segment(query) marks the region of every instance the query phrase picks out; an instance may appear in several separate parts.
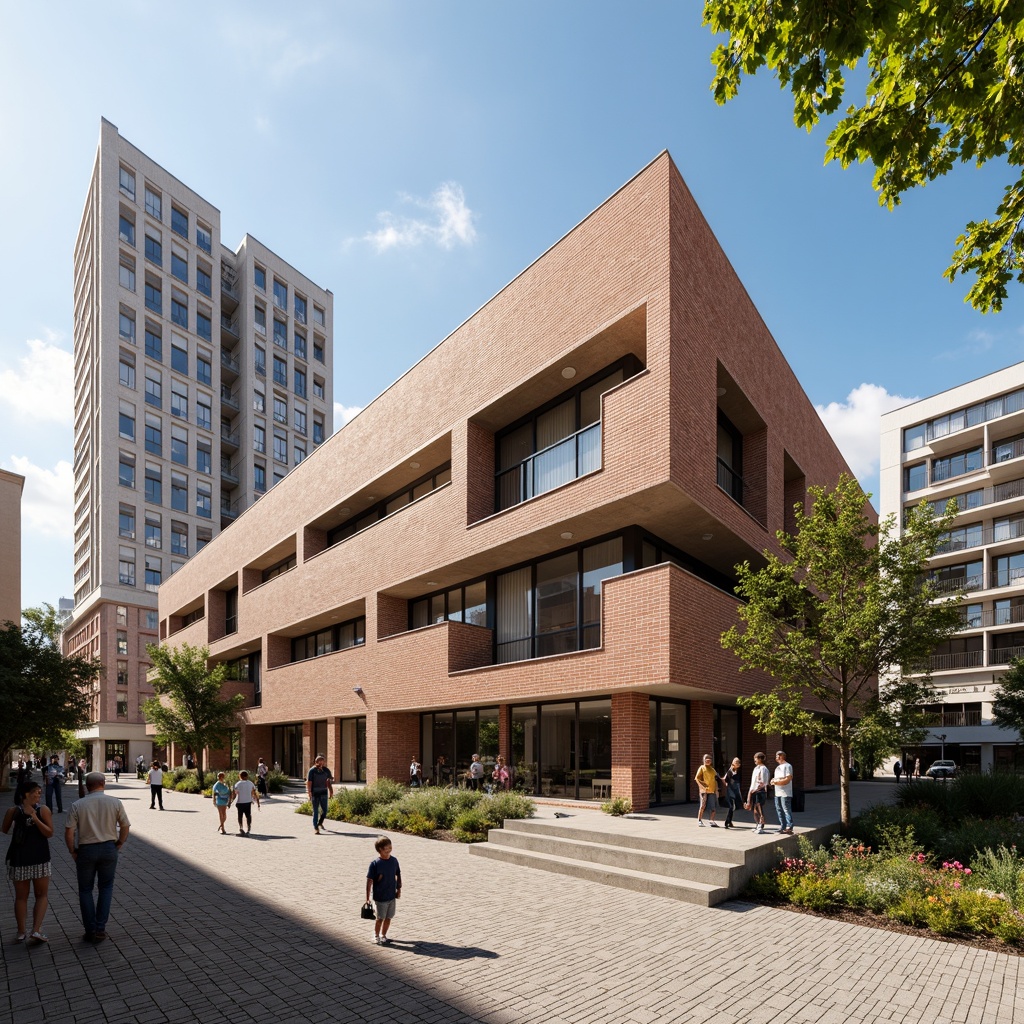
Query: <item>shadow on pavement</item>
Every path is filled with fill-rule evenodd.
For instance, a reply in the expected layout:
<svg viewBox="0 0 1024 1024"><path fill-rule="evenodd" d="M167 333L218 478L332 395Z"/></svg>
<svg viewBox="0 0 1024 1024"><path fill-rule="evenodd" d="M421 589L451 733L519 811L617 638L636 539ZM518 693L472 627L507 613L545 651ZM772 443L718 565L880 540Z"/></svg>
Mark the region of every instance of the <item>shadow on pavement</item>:
<svg viewBox="0 0 1024 1024"><path fill-rule="evenodd" d="M453 946L442 943L392 939L390 944L392 948L398 949L420 955L441 959L457 961L477 959L495 959L500 955L496 952L478 947L465 947Z"/></svg>

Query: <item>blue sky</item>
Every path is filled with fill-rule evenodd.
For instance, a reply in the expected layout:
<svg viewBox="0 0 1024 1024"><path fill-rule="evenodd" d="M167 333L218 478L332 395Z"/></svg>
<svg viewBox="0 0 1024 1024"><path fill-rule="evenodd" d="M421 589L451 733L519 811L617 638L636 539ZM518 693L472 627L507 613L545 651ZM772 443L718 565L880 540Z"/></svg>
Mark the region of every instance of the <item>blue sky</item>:
<svg viewBox="0 0 1024 1024"><path fill-rule="evenodd" d="M1024 301L1016 287L1002 315L982 317L962 301L968 285L941 278L962 225L990 214L1002 193L1003 168L964 168L912 195L892 214L878 207L868 168L823 167L825 131L808 134L792 125L791 102L768 74L745 82L736 101L718 108L710 94L712 38L700 23L700 2L520 2L225 3L3 3L4 31L0 37L0 300L0 465L28 477L23 505L23 605L71 596L72 251L96 148L100 117L222 211L222 238L232 247L248 231L335 294L335 422L369 401L657 154L667 147L771 331L867 489L877 492L878 412L1021 360L1024 349Z"/></svg>

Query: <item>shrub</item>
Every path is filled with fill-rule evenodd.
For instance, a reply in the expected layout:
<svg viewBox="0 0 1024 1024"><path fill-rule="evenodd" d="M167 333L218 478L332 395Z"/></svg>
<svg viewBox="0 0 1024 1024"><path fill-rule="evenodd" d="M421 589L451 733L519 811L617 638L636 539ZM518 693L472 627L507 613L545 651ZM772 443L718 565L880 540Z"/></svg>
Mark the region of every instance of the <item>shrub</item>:
<svg viewBox="0 0 1024 1024"><path fill-rule="evenodd" d="M504 791L483 799L478 806L492 828L502 828L504 819L518 819L529 818L534 815L536 808L534 801L521 794L509 791Z"/></svg>
<svg viewBox="0 0 1024 1024"><path fill-rule="evenodd" d="M175 783L174 788L177 792L192 793L198 793L202 791L197 776L194 772L186 772L182 778Z"/></svg>
<svg viewBox="0 0 1024 1024"><path fill-rule="evenodd" d="M601 804L601 808L602 812L615 816L621 816L627 814L632 813L632 804L630 799L625 797L614 797L610 800Z"/></svg>
<svg viewBox="0 0 1024 1024"><path fill-rule="evenodd" d="M283 792L288 781L288 776L282 771L272 769L268 772L267 779L268 792L276 794Z"/></svg>
<svg viewBox="0 0 1024 1024"><path fill-rule="evenodd" d="M366 787L365 791L374 803L390 803L401 799L408 791L407 787L389 778L380 778L370 785Z"/></svg>
<svg viewBox="0 0 1024 1024"><path fill-rule="evenodd" d="M394 828L395 826L390 825L392 811L397 809L388 804L380 803L371 806L370 810L364 817L365 823L371 827L380 830Z"/></svg>
<svg viewBox="0 0 1024 1024"><path fill-rule="evenodd" d="M821 912L831 912L842 906L844 901L843 890L836 885L835 879L823 878L812 875L807 875L800 878L790 897L791 903Z"/></svg>
<svg viewBox="0 0 1024 1024"><path fill-rule="evenodd" d="M483 812L478 809L474 808L462 812L454 819L453 826L456 837L462 842L477 842L485 840L489 822Z"/></svg>
<svg viewBox="0 0 1024 1024"><path fill-rule="evenodd" d="M433 834L437 826L435 821L420 814L416 813L411 813L406 816L402 831L414 835L428 837Z"/></svg>
<svg viewBox="0 0 1024 1024"><path fill-rule="evenodd" d="M1016 847L1008 848L1001 844L995 852L990 848L984 849L972 863L973 875L973 885L978 888L989 890L1006 898L1015 909L1024 910L1024 861L1018 856Z"/></svg>

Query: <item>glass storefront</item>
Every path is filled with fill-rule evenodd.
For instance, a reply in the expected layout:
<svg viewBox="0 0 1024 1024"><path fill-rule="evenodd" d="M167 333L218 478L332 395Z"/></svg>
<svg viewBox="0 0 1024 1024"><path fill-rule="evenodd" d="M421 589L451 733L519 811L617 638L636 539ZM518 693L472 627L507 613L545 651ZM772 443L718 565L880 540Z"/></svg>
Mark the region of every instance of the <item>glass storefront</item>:
<svg viewBox="0 0 1024 1024"><path fill-rule="evenodd" d="M473 754L479 753L485 769L485 780L489 780L498 752L498 708L483 708L431 713L421 715L421 746L420 757L423 768L424 780L429 780L436 785L457 784L466 777Z"/></svg>
<svg viewBox="0 0 1024 1024"><path fill-rule="evenodd" d="M650 801L652 805L686 801L688 796L689 777L689 743L688 704L671 701L651 699L650 704Z"/></svg>
<svg viewBox="0 0 1024 1024"><path fill-rule="evenodd" d="M345 719L341 723L341 746L340 769L342 782L366 782L366 717L362 717Z"/></svg>
<svg viewBox="0 0 1024 1024"><path fill-rule="evenodd" d="M273 761L280 764L282 771L290 777L297 778L304 777L302 762L302 726L299 722L295 724L273 726L272 733Z"/></svg>
<svg viewBox="0 0 1024 1024"><path fill-rule="evenodd" d="M512 745L513 783L517 789L538 795L588 800L605 798L610 794L611 772L611 700L605 699L512 707Z"/></svg>

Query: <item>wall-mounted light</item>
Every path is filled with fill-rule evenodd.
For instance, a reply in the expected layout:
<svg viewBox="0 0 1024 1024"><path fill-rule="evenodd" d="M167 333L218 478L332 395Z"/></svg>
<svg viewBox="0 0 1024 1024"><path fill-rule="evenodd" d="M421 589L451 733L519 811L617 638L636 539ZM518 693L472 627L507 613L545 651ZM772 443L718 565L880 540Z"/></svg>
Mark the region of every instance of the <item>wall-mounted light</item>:
<svg viewBox="0 0 1024 1024"><path fill-rule="evenodd" d="M362 695L364 691L361 686L355 686L352 691L358 695Z"/></svg>

